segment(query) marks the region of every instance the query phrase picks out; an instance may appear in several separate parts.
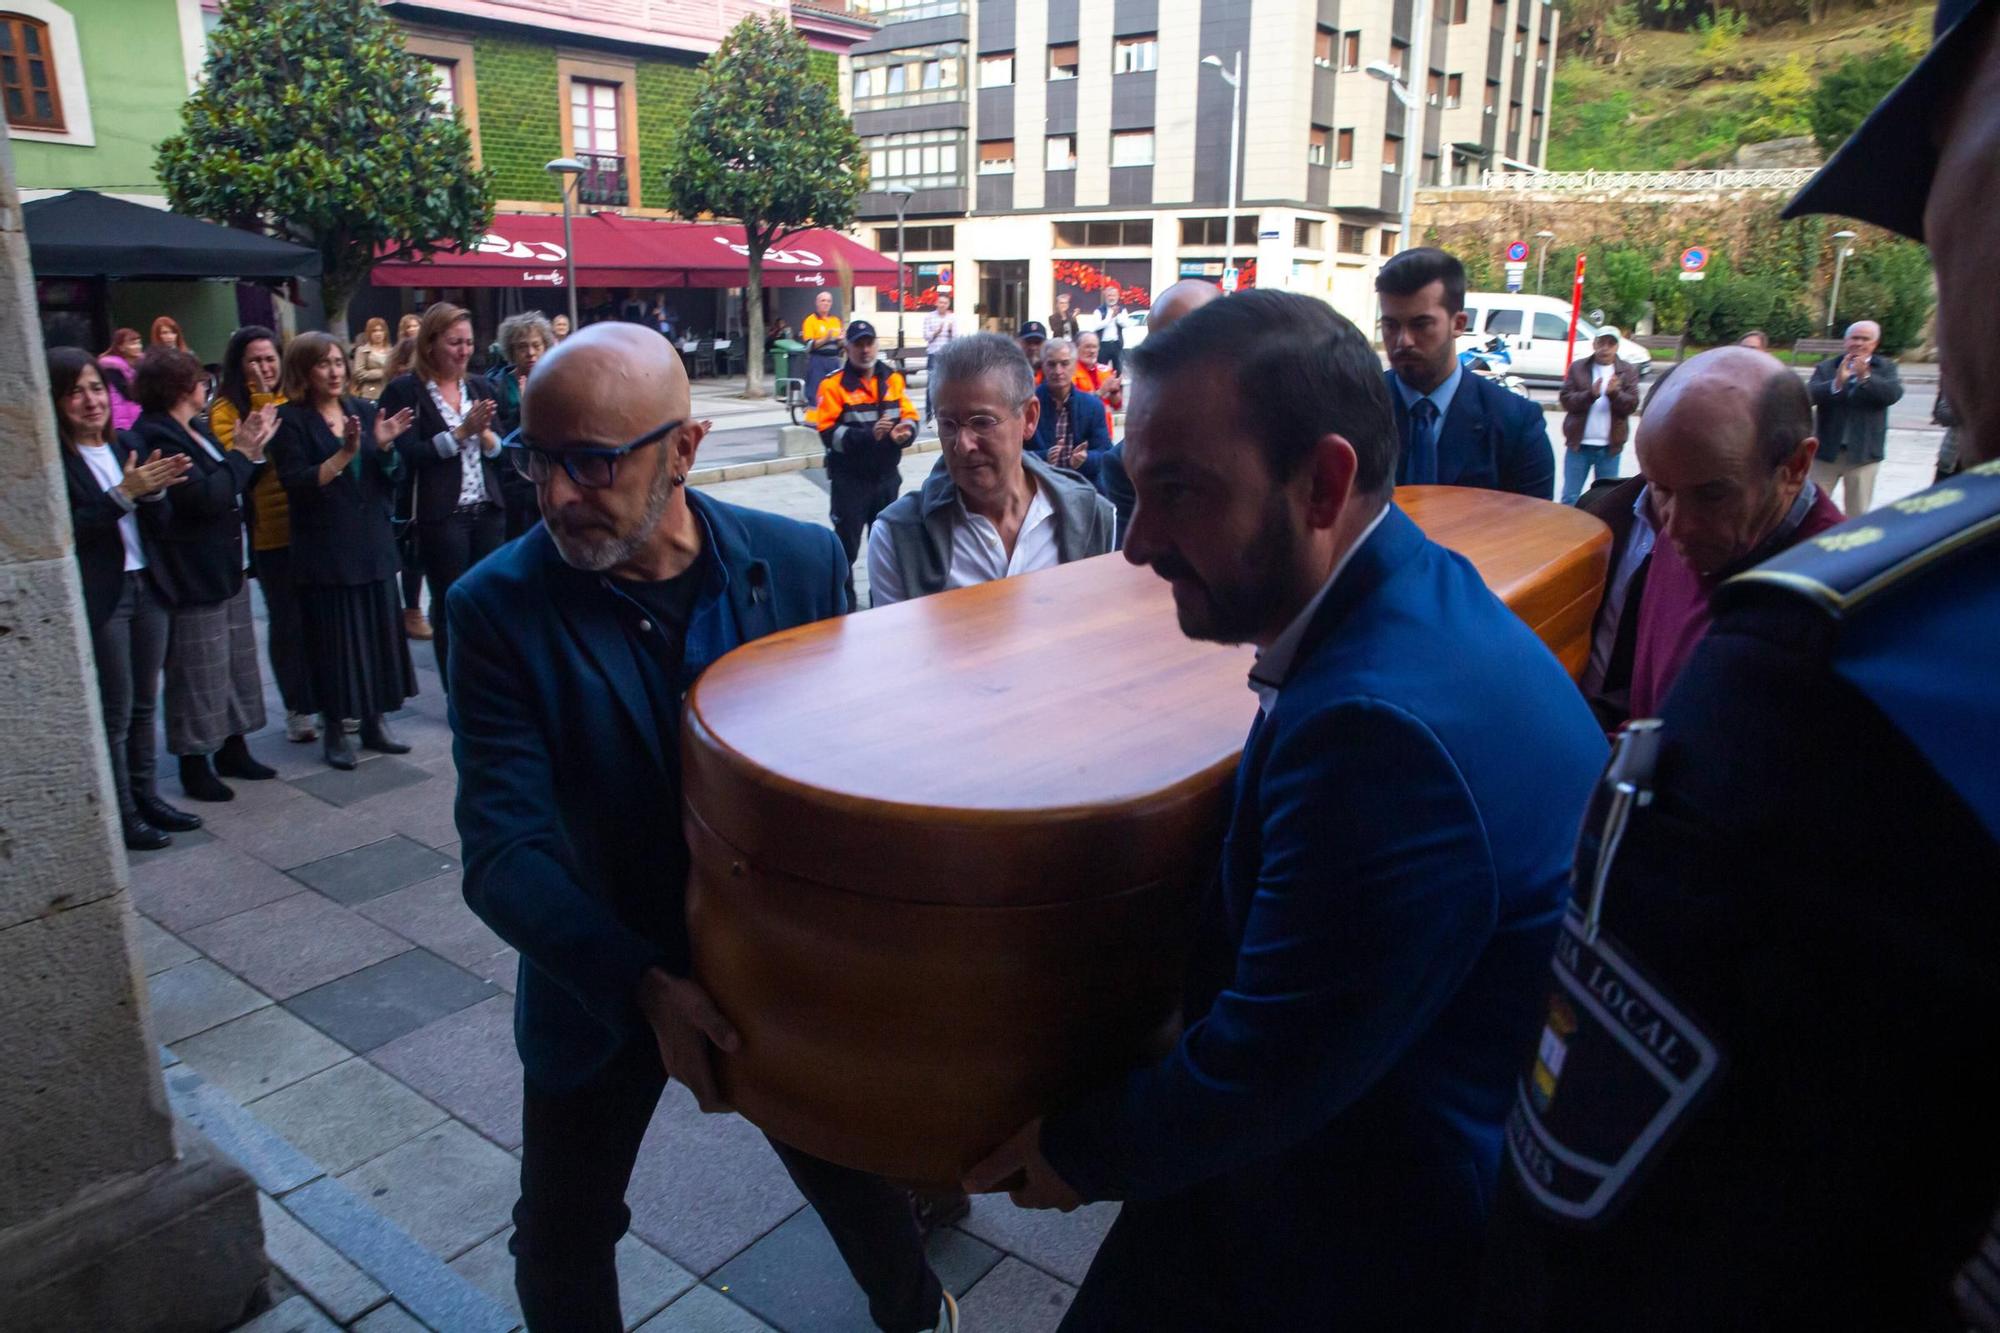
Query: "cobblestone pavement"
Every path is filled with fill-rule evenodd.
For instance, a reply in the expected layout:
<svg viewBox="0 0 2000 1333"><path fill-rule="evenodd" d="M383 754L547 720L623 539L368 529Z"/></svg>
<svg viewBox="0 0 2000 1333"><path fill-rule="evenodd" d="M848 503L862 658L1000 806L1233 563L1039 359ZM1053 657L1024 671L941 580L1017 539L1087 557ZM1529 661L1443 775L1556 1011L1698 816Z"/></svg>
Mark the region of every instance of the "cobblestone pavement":
<svg viewBox="0 0 2000 1333"><path fill-rule="evenodd" d="M254 753L280 770L277 781L236 783L233 803L197 806L208 826L130 864L153 1026L175 1105L250 1170L262 1189L268 1249L277 1270L274 1307L244 1327L263 1333L329 1329L505 1332L518 1324L506 1246L517 1185L521 1074L510 1027L516 956L464 907L452 806L457 785L431 649L414 644L422 691L394 723L415 750L405 757L369 756L350 774L324 768L313 745L287 745L275 690L267 695L273 726L250 740ZM753 1128L735 1116L702 1117L677 1086L658 1109L629 1193L634 1229L620 1250L626 1325L653 1333L844 1333L869 1329L864 1306L825 1233ZM976 1333L1034 1333L1057 1323L1116 1209L1100 1205L1068 1215L1023 1212L990 1197L933 1240L932 1257ZM1927 427L1930 387L1915 384L1896 412L1877 502L1890 502L1928 483L1938 432ZM716 497L825 524L824 474L798 471L717 484ZM917 452L904 460L906 487L919 483L938 455ZM163 795L181 801L169 761L162 760Z"/></svg>

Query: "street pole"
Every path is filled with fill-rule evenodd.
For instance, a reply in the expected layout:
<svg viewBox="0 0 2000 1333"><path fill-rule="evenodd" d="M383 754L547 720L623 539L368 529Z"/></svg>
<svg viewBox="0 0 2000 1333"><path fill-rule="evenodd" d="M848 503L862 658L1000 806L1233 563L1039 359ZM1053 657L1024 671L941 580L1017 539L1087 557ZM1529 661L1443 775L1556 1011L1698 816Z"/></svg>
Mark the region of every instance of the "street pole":
<svg viewBox="0 0 2000 1333"><path fill-rule="evenodd" d="M1414 126L1405 121L1401 231L1401 250L1415 247L1414 208L1417 175L1424 159L1423 149L1428 108L1428 43L1430 23L1430 0L1416 0L1412 10L1411 53L1412 67L1405 81L1411 96L1405 110L1415 110Z"/></svg>
<svg viewBox="0 0 2000 1333"><path fill-rule="evenodd" d="M1537 270L1537 280L1536 295L1543 295L1545 291L1544 282L1547 250L1550 242L1555 238L1552 232L1544 230L1536 234L1536 238L1540 243Z"/></svg>
<svg viewBox="0 0 2000 1333"><path fill-rule="evenodd" d="M899 354L905 345L903 319L908 300L908 273L906 259L904 216L905 199L899 195L897 212L898 272L897 346Z"/></svg>
<svg viewBox="0 0 2000 1333"><path fill-rule="evenodd" d="M1234 270L1235 223L1239 196L1239 167L1242 51L1235 53L1233 71L1227 78L1232 90L1232 109L1228 174L1228 202L1226 212L1225 257L1225 274Z"/></svg>
<svg viewBox="0 0 2000 1333"><path fill-rule="evenodd" d="M564 177L562 184L563 215L566 259L566 285L570 326L573 334L580 326L578 307L573 239L572 210L572 189L576 176Z"/></svg>
<svg viewBox="0 0 2000 1333"><path fill-rule="evenodd" d="M1836 256L1836 270L1830 294L1826 320L1826 330L1829 337L1833 334L1845 257L1852 253L1851 244L1857 233L1849 231L1841 231L1834 234L1837 245Z"/></svg>

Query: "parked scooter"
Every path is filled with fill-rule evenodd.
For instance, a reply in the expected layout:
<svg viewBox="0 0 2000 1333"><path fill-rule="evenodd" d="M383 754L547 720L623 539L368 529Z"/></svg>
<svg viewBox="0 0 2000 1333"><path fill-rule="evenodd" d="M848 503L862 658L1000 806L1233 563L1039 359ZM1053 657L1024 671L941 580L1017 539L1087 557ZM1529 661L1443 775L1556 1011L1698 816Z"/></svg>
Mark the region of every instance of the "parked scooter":
<svg viewBox="0 0 2000 1333"><path fill-rule="evenodd" d="M1525 380L1500 368L1511 365L1512 358L1503 336L1496 335L1482 348L1467 349L1458 355L1462 366L1498 384L1505 389L1525 397L1529 396Z"/></svg>

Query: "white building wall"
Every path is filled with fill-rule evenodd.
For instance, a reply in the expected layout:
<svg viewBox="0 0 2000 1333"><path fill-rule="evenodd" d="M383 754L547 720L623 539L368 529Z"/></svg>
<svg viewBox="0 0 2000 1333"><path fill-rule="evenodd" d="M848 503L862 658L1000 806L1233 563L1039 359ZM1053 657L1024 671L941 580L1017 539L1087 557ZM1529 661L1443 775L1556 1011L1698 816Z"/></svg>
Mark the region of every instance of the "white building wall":
<svg viewBox="0 0 2000 1333"><path fill-rule="evenodd" d="M1076 81L1077 107L1077 176L1075 202L1078 206L1105 205L1109 199L1109 164L1111 125L1113 38L1113 11L1110 3L1085 3L1079 7L1079 75ZM1028 5L1037 0L1021 0Z"/></svg>

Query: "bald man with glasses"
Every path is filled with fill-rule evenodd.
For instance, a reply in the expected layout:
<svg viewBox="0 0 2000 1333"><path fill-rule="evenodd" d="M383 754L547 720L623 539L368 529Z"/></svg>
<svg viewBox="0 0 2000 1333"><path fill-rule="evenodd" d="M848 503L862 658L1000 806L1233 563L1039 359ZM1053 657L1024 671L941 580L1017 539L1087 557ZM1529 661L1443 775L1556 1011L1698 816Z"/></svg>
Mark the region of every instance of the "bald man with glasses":
<svg viewBox="0 0 2000 1333"><path fill-rule="evenodd" d="M454 751L467 904L522 956L516 1006L517 1044L525 1069L521 1198L514 1209L516 1286L529 1329L622 1330L614 1249L630 1223L624 1197L643 1138L669 1077L685 1083L702 1110L722 1110L711 1053L739 1045L732 1026L691 976L683 893L690 857L680 830L680 703L704 667L741 643L846 611L847 561L828 530L722 503L691 491L686 482L709 424L692 420L686 377L670 345L649 329L608 322L582 329L544 356L529 379L506 455L535 486L543 523L472 569L449 593ZM928 1265L906 1191L773 1144L788 1173L829 1229L884 1331L955 1329L957 1313Z"/></svg>

